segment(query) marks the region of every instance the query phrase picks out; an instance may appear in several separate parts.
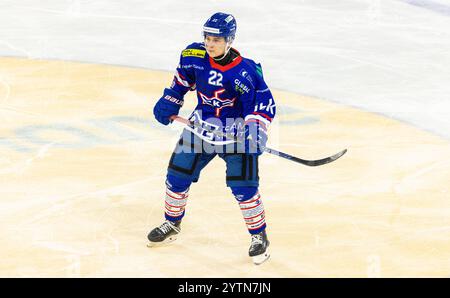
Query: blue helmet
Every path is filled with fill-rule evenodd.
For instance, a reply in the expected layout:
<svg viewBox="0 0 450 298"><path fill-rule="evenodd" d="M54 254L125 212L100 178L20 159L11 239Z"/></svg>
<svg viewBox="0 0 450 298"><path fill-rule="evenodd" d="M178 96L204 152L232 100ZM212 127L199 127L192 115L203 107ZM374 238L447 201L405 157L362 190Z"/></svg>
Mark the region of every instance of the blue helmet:
<svg viewBox="0 0 450 298"><path fill-rule="evenodd" d="M235 39L236 27L237 27L235 18L230 14L225 13L217 12L208 19L205 23L203 27L203 36L209 35L214 36L220 37L224 37L227 42L231 42Z"/></svg>

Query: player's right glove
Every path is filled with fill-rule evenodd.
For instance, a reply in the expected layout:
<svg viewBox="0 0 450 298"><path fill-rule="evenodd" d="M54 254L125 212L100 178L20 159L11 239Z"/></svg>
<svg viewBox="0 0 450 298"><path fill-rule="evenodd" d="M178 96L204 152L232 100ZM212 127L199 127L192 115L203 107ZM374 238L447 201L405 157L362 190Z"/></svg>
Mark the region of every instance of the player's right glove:
<svg viewBox="0 0 450 298"><path fill-rule="evenodd" d="M184 102L182 98L178 93L171 89L166 88L162 97L158 101L154 107L153 112L155 117L157 121L164 125L171 123L170 116L174 115L178 115L179 111L182 106Z"/></svg>

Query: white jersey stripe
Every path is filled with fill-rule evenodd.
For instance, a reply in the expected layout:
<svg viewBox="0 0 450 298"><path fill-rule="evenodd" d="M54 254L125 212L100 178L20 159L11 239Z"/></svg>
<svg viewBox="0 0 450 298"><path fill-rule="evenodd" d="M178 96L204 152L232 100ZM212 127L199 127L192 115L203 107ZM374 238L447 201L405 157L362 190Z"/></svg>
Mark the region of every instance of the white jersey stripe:
<svg viewBox="0 0 450 298"><path fill-rule="evenodd" d="M263 117L259 115L250 114L246 116L244 120L247 121L251 119L255 119L260 121L264 123L266 126L267 127L272 123Z"/></svg>
<svg viewBox="0 0 450 298"><path fill-rule="evenodd" d="M269 88L267 88L263 90L256 90L257 93L263 93L269 91Z"/></svg>
<svg viewBox="0 0 450 298"><path fill-rule="evenodd" d="M185 80L183 80L180 76L178 72L175 72L175 77L179 83L180 83L185 87L191 87L189 83Z"/></svg>

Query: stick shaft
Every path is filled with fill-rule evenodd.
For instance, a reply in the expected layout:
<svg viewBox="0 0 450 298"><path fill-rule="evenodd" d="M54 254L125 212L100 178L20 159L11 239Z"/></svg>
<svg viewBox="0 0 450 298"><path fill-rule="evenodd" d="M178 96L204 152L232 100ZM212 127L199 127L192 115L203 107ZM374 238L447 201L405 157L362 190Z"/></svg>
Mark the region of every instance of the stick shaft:
<svg viewBox="0 0 450 298"><path fill-rule="evenodd" d="M347 148L329 157L324 158L316 160L305 160L283 152L267 147L265 147L264 150L266 152L280 157L298 163L308 166L318 166L332 162L339 158L347 152ZM201 128L220 137L224 136L227 138L237 142L242 143L242 140L238 139L235 135L228 135L222 132L217 131L202 127L191 121L182 117L174 115L169 118L173 121L177 121L185 124L192 127Z"/></svg>

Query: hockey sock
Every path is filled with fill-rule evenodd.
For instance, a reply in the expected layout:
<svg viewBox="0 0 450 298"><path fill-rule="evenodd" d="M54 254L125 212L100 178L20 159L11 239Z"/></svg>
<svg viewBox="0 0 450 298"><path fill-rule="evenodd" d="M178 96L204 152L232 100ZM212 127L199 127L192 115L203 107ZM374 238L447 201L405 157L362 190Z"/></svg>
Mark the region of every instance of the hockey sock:
<svg viewBox="0 0 450 298"><path fill-rule="evenodd" d="M265 215L264 206L262 202L262 199L256 187L242 187L238 188L234 188L233 193L238 201L245 222L248 230L250 234L258 234L266 228Z"/></svg>
<svg viewBox="0 0 450 298"><path fill-rule="evenodd" d="M171 190L167 187L166 189L165 206L165 218L173 222L181 220L184 216L188 195L188 189L182 192L175 192Z"/></svg>
<svg viewBox="0 0 450 298"><path fill-rule="evenodd" d="M181 178L170 174L167 175L166 184L165 211L165 219L175 222L180 220L184 217L186 204L187 202L189 187L192 181L185 179Z"/></svg>

